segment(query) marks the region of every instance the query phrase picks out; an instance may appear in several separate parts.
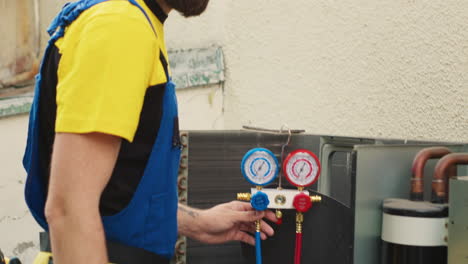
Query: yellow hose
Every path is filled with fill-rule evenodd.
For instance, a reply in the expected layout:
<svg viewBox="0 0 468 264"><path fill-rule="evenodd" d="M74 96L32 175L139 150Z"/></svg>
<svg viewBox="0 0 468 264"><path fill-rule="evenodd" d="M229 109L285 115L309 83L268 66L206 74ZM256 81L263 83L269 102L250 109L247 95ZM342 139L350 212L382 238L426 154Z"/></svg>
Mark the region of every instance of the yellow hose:
<svg viewBox="0 0 468 264"><path fill-rule="evenodd" d="M52 256L52 254L48 252L39 252L39 253L35 259L33 263L34 264L48 264L50 259Z"/></svg>

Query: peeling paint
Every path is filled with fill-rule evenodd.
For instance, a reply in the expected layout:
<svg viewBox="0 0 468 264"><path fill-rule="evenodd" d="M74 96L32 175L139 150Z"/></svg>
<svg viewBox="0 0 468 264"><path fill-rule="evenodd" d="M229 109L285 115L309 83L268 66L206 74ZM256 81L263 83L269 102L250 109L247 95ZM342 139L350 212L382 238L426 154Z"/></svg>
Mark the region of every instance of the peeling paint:
<svg viewBox="0 0 468 264"><path fill-rule="evenodd" d="M225 81L224 70L225 70L222 49L218 47L211 47L207 48L170 51L169 54L171 69L173 75L173 79L176 84L178 89L221 83Z"/></svg>
<svg viewBox="0 0 468 264"><path fill-rule="evenodd" d="M29 210L27 211L25 211L22 215L18 216L4 216L0 218L0 223L6 222L9 221L16 221L20 220L29 215Z"/></svg>
<svg viewBox="0 0 468 264"><path fill-rule="evenodd" d="M13 250L13 254L15 255L19 255L26 251L27 250L35 247L35 245L33 241L27 241L29 242L24 242L17 244L17 245Z"/></svg>

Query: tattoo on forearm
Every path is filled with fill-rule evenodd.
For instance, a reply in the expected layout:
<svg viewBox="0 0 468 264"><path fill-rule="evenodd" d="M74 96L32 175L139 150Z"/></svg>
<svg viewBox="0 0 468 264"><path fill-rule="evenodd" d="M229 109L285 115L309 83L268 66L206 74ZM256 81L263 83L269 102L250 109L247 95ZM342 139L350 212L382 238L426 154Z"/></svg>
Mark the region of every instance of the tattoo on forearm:
<svg viewBox="0 0 468 264"><path fill-rule="evenodd" d="M179 210L180 210L185 213L192 217L192 218L196 218L199 214L199 213L184 206L179 206Z"/></svg>

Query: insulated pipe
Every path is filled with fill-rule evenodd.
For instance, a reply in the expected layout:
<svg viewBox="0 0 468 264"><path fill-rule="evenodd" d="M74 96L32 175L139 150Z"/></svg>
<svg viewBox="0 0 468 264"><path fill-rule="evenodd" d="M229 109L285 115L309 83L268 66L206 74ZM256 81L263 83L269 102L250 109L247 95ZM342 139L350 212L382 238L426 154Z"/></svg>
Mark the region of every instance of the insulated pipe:
<svg viewBox="0 0 468 264"><path fill-rule="evenodd" d="M429 148L425 148L418 152L413 160L412 171L411 185L410 200L415 201L422 201L424 192L424 185L423 181L424 179L424 169L426 162L430 159L441 158L446 155L452 153L449 149L445 147L431 147Z"/></svg>
<svg viewBox="0 0 468 264"><path fill-rule="evenodd" d="M432 201L435 203L444 203L448 202L448 187L447 189L448 183L448 178L454 175L450 175L450 170L454 168L456 169L456 165L468 164L468 153L454 153L445 156L439 160L436 166L434 176L432 183Z"/></svg>

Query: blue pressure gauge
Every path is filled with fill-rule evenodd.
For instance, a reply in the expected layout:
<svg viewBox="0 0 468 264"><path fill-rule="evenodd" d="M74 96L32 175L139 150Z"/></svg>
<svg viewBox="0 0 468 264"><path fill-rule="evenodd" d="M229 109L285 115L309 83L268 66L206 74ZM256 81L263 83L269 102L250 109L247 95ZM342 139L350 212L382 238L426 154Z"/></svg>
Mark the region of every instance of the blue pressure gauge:
<svg viewBox="0 0 468 264"><path fill-rule="evenodd" d="M279 168L277 159L271 151L267 149L263 148L254 148L246 153L242 161L241 166L241 170L244 177L252 184L258 186L264 186L269 184L277 177Z"/></svg>

